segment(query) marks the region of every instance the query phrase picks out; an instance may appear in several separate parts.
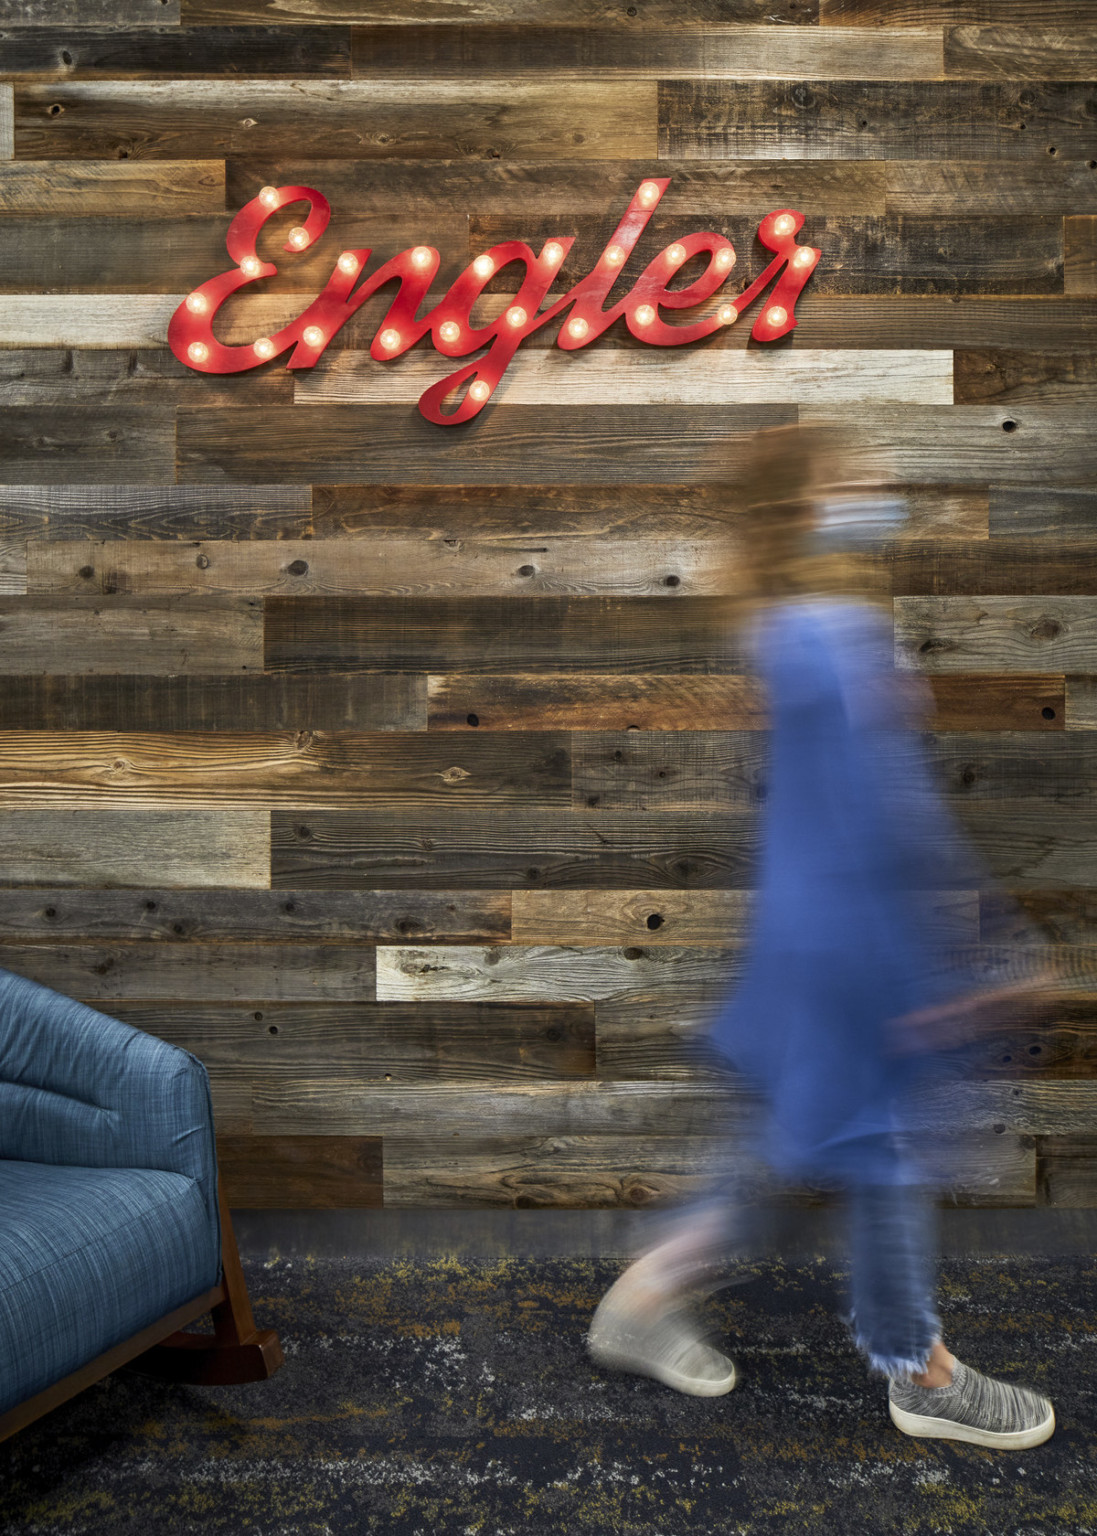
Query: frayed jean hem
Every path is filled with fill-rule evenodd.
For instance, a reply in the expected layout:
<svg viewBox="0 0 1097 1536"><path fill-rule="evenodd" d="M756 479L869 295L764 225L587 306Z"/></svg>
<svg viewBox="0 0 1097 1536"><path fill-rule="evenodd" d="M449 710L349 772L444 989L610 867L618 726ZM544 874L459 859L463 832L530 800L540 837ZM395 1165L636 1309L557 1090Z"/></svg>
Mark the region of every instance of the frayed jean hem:
<svg viewBox="0 0 1097 1536"><path fill-rule="evenodd" d="M870 1370L873 1374L906 1382L910 1382L913 1376L923 1374L927 1371L933 1348L941 1341L940 1336L935 1337L921 1356L884 1355L873 1351L868 1340L863 1335L855 1334L854 1338L858 1349L866 1356Z"/></svg>

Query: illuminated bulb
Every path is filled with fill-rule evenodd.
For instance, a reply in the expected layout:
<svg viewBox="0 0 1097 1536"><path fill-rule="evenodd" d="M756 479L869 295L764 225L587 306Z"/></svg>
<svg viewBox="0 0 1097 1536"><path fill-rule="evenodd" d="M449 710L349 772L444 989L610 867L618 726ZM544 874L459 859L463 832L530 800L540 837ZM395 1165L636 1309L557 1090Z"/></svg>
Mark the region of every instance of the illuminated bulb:
<svg viewBox="0 0 1097 1536"><path fill-rule="evenodd" d="M273 341L267 337L261 337L253 345L253 350L256 355L262 359L268 359L273 355L275 350Z"/></svg>
<svg viewBox="0 0 1097 1536"><path fill-rule="evenodd" d="M193 313L200 314L206 313L209 308L209 303L205 295L199 292L192 292L187 298L186 303L187 309Z"/></svg>
<svg viewBox="0 0 1097 1536"><path fill-rule="evenodd" d="M604 254L604 258L607 263L612 266L619 266L623 264L626 254L624 250L621 246L615 244L608 247Z"/></svg>
<svg viewBox="0 0 1097 1536"><path fill-rule="evenodd" d="M342 272L351 276L358 271L360 263L357 257L353 252L347 251L342 253L338 259L337 265Z"/></svg>
<svg viewBox="0 0 1097 1536"><path fill-rule="evenodd" d="M325 341L325 332L318 326L312 325L305 328L302 333L302 338L306 344L312 347L318 347Z"/></svg>
<svg viewBox="0 0 1097 1536"><path fill-rule="evenodd" d="M638 201L645 206L649 206L658 200L660 193L660 189L656 183L648 181L641 184L637 196Z"/></svg>
<svg viewBox="0 0 1097 1536"><path fill-rule="evenodd" d="M801 267L805 267L814 263L815 255L813 250L806 248L801 248L797 252L794 258L794 265Z"/></svg>
<svg viewBox="0 0 1097 1536"><path fill-rule="evenodd" d="M589 331L589 324L583 317L576 317L570 321L567 328L570 335L574 338L581 339L587 335Z"/></svg>
<svg viewBox="0 0 1097 1536"><path fill-rule="evenodd" d="M309 242L309 236L306 229L302 226L295 226L289 232L288 239L288 243L296 249L303 249Z"/></svg>
<svg viewBox="0 0 1097 1536"><path fill-rule="evenodd" d="M259 275L262 265L261 261L255 256L248 256L243 259L240 264L242 272L247 276L253 278Z"/></svg>
<svg viewBox="0 0 1097 1536"><path fill-rule="evenodd" d="M400 334L395 328L387 328L380 333L379 340L381 345L387 350L391 351L396 349L399 345L401 340Z"/></svg>
<svg viewBox="0 0 1097 1536"><path fill-rule="evenodd" d="M495 272L495 262L489 255L481 255L474 260L473 265L473 269L476 276L482 279L490 277Z"/></svg>
<svg viewBox="0 0 1097 1536"><path fill-rule="evenodd" d="M489 397L491 390L487 382L482 380L476 380L471 384L468 392L470 397L477 401L484 401Z"/></svg>
<svg viewBox="0 0 1097 1536"><path fill-rule="evenodd" d="M634 318L637 323L642 326L650 325L656 319L656 313L654 308L649 305L641 305L636 310L634 314Z"/></svg>
<svg viewBox="0 0 1097 1536"><path fill-rule="evenodd" d="M717 252L714 259L714 265L718 271L728 271L733 267L736 261L736 256L734 250L729 247L724 247Z"/></svg>
<svg viewBox="0 0 1097 1536"><path fill-rule="evenodd" d="M774 230L777 235L785 235L792 232L795 227L795 220L791 215L785 214L776 219L774 225Z"/></svg>
<svg viewBox="0 0 1097 1536"><path fill-rule="evenodd" d="M720 322L726 325L733 324L738 317L738 312L733 305L729 304L723 306L718 312L718 318Z"/></svg>
<svg viewBox="0 0 1097 1536"><path fill-rule="evenodd" d="M265 186L261 191L259 195L260 202L267 208L273 208L277 206L279 199L279 194L276 188L269 186Z"/></svg>
<svg viewBox="0 0 1097 1536"><path fill-rule="evenodd" d="M516 305L509 308L506 313L506 317L508 324L515 328L519 327L525 324L528 318L527 313L521 306Z"/></svg>
<svg viewBox="0 0 1097 1536"><path fill-rule="evenodd" d="M680 265L686 258L686 249L680 244L676 243L668 247L665 254L668 261L675 265Z"/></svg>
<svg viewBox="0 0 1097 1536"><path fill-rule="evenodd" d="M562 260L564 255L564 248L559 242L551 241L545 246L543 254L546 259L552 264L556 264Z"/></svg>
<svg viewBox="0 0 1097 1536"><path fill-rule="evenodd" d="M411 255L411 263L416 269L421 270L426 268L431 264L433 252L431 248L420 246L413 249Z"/></svg>
<svg viewBox="0 0 1097 1536"><path fill-rule="evenodd" d="M202 363L206 362L209 356L209 349L207 345L201 342L194 342L189 345L187 350L189 359L195 363Z"/></svg>
<svg viewBox="0 0 1097 1536"><path fill-rule="evenodd" d="M774 327L778 328L784 325L787 320L787 312L783 307L775 305L768 309L766 316L767 321Z"/></svg>
<svg viewBox="0 0 1097 1536"><path fill-rule="evenodd" d="M455 321L446 321L439 328L439 334L442 340L448 343L456 343L460 338L460 327Z"/></svg>

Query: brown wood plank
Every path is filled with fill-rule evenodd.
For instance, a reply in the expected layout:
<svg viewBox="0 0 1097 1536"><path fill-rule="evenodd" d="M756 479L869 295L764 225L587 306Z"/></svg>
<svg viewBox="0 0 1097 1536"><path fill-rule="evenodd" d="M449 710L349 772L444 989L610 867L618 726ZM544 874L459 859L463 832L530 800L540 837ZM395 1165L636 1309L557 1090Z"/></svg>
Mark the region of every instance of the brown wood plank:
<svg viewBox="0 0 1097 1536"><path fill-rule="evenodd" d="M14 28L37 27L69 28L83 23L114 27L178 26L180 19L180 0L0 0L0 24Z"/></svg>
<svg viewBox="0 0 1097 1536"><path fill-rule="evenodd" d="M1097 492L1090 485L1059 488L1042 487L1020 488L1004 485L992 487L990 498L990 526L993 539L1048 539L1060 545L1078 546L1097 537Z"/></svg>
<svg viewBox="0 0 1097 1536"><path fill-rule="evenodd" d="M1040 12L1039 27L1035 28L1030 17L1021 25L964 25L946 26L944 33L944 72L946 76L960 79L1082 80L1097 75L1097 30L1091 9L1087 24L1052 30L1044 13Z"/></svg>
<svg viewBox="0 0 1097 1536"><path fill-rule="evenodd" d="M175 477L175 413L172 408L80 407L51 405L7 408L0 417L0 482L11 484L81 480L110 484L124 478L139 483L165 483Z"/></svg>
<svg viewBox="0 0 1097 1536"><path fill-rule="evenodd" d="M886 209L889 214L934 215L1025 216L1050 213L1073 214L1097 211L1097 177L1087 161L1046 156L1044 162L944 160L888 160L884 166L886 182Z"/></svg>
<svg viewBox="0 0 1097 1536"><path fill-rule="evenodd" d="M146 409L162 409L182 404L231 410L242 403L292 402L295 384L289 371L265 369L230 378L200 374L181 363L166 349L131 350L0 348L0 403L5 407L39 407L50 409L66 403L79 407L110 407L127 403Z"/></svg>
<svg viewBox="0 0 1097 1536"><path fill-rule="evenodd" d="M767 722L760 687L750 677L649 676L523 673L506 676L451 674L428 677L428 729L448 731L478 729L514 731L543 730L597 731L614 730L671 731L743 730L760 729Z"/></svg>
<svg viewBox="0 0 1097 1536"><path fill-rule="evenodd" d="M971 159L1019 160L1092 157L1095 133L1086 106L1092 88L1085 79L1036 83L1008 81L832 81L816 78L776 81L662 80L659 86L659 153L665 157L736 158ZM25 102L25 93L16 89L16 154L24 158L46 136Z"/></svg>
<svg viewBox="0 0 1097 1536"><path fill-rule="evenodd" d="M422 806L428 814L447 814L450 803L490 808L499 816L518 806L563 807L571 804L571 764L567 737L561 733L512 735L470 734L459 741L448 734L336 732L175 733L9 731L0 736L0 806L159 806L186 805L319 808L333 805Z"/></svg>
<svg viewBox="0 0 1097 1536"><path fill-rule="evenodd" d="M1091 885L1097 858L1097 819L1082 808L1052 806L1047 808L1009 801L988 807L961 807L963 824L996 878L1039 887L1051 885Z"/></svg>
<svg viewBox="0 0 1097 1536"><path fill-rule="evenodd" d="M1043 1207L1090 1209L1097 1206L1097 1135L1078 1134L1071 1136L1040 1137L1037 1143L1037 1204Z"/></svg>
<svg viewBox="0 0 1097 1536"><path fill-rule="evenodd" d="M1047 1078L1067 1081L1097 1079L1097 1018L1092 1004L1081 1003L1076 1005L1060 1005L1045 1021L1033 1026L1006 1026L997 1034L980 1040L970 1054L971 1069L982 1078Z"/></svg>
<svg viewBox="0 0 1097 1536"><path fill-rule="evenodd" d="M1030 0L820 0L820 21L826 26L930 26L1006 24L1031 28L1034 14ZM1090 0L1048 0L1039 10L1040 27L1084 27L1093 20Z"/></svg>
<svg viewBox="0 0 1097 1536"><path fill-rule="evenodd" d="M1092 597L982 597L901 597L895 599L896 650L899 657L929 672L982 672L1097 673L1097 603Z"/></svg>
<svg viewBox="0 0 1097 1536"><path fill-rule="evenodd" d="M221 812L192 809L187 811L103 810L81 812L17 810L0 817L0 886L147 887L151 882L166 887L265 887L269 885L269 818L266 812L242 811Z"/></svg>
<svg viewBox="0 0 1097 1536"><path fill-rule="evenodd" d="M1062 731L1067 725L1066 681L1062 675L1035 676L1027 673L1013 676L980 674L970 677L959 675L940 674L929 679L935 711L929 724L937 731Z"/></svg>
<svg viewBox="0 0 1097 1536"><path fill-rule="evenodd" d="M130 158L210 158L255 153L259 137L265 154L411 160L466 158L602 159L656 152L656 84L652 81L429 82L323 81L254 81L246 79L230 83L220 81L21 84L15 86L15 157L19 159L118 158L123 149Z"/></svg>
<svg viewBox="0 0 1097 1536"><path fill-rule="evenodd" d="M1062 888L1046 890L1034 889L1013 891L994 889L982 892L980 929L985 942L1026 945L1033 943L1033 932L1052 943L1066 945L1091 945L1097 941L1097 891L1083 889L1075 890ZM1070 1010L1065 1003L1058 1011L1061 1017L1072 1017Z"/></svg>
<svg viewBox="0 0 1097 1536"><path fill-rule="evenodd" d="M218 160L159 161L155 167L132 161L105 160L100 162L52 163L48 166L11 162L0 167L0 212L74 217L135 215L147 220L219 212L225 208L225 166ZM62 34L54 34L54 47L60 50ZM12 41L24 34L11 33Z"/></svg>
<svg viewBox="0 0 1097 1536"><path fill-rule="evenodd" d="M489 942L509 939L511 931L510 895L454 891L431 893L248 891L209 888L196 892L173 890L87 890L38 888L0 890L0 934L9 942L179 943L362 944L370 942Z"/></svg>
<svg viewBox="0 0 1097 1536"><path fill-rule="evenodd" d="M1097 304L1081 299L971 296L867 297L814 295L810 284L797 306L800 337L814 347L854 348L953 347L1028 347L1045 352L1057 351L1076 352L1097 341ZM720 340L725 345L745 345L749 332L745 326L732 326Z"/></svg>
<svg viewBox="0 0 1097 1536"><path fill-rule="evenodd" d="M496 813L429 815L422 811L272 813L272 889L443 889L504 890L538 888L737 888L748 882L757 837L754 819L732 813L704 811L642 818L631 812L575 813L521 809L512 809L502 818Z"/></svg>
<svg viewBox="0 0 1097 1536"><path fill-rule="evenodd" d="M371 1001L375 994L375 947L367 945L269 945L193 942L186 944L0 944L0 965L62 993L90 1001L104 1001L117 998L223 1000L313 1001L322 996L332 1001Z"/></svg>
<svg viewBox="0 0 1097 1536"><path fill-rule="evenodd" d="M1090 750L1087 733L1062 731L1039 736L975 732L952 732L936 741L932 754L938 781L957 801L1010 801L1015 807L1025 804L1088 808L1097 786L1097 747Z"/></svg>
<svg viewBox="0 0 1097 1536"><path fill-rule="evenodd" d="M1078 551L1068 543L1030 541L1017 537L999 542L993 539L968 546L921 541L899 542L876 559L886 568L892 592L897 596L936 595L1091 595L1097 592L1097 571L1078 559ZM28 545L28 587L33 590L34 568L33 544Z"/></svg>
<svg viewBox="0 0 1097 1536"><path fill-rule="evenodd" d="M1092 406L1097 403L1097 356L1091 353L1040 353L999 349L960 350L955 353L954 385L956 403L1041 403Z"/></svg>
<svg viewBox="0 0 1097 1536"><path fill-rule="evenodd" d="M7 729L30 731L296 731L415 731L427 727L426 678L406 673L327 674L316 676L246 674L152 677L143 674L73 675L42 673L27 675L0 675L0 715Z"/></svg>
<svg viewBox="0 0 1097 1536"><path fill-rule="evenodd" d="M630 730L588 732L574 738L572 786L574 808L604 811L688 811L704 806L748 812L763 804L769 761L768 732L728 730L661 732Z"/></svg>
<svg viewBox="0 0 1097 1536"><path fill-rule="evenodd" d="M226 75L310 77L316 75L338 78L350 75L350 27L331 26L302 29L272 25L257 28L157 26L125 29L89 27L86 14L60 32L54 27L23 27L0 40L0 73L20 77L64 80L110 80L164 76L180 79ZM159 21L166 0L157 0Z"/></svg>
<svg viewBox="0 0 1097 1536"><path fill-rule="evenodd" d="M262 610L256 600L212 598L181 603L164 600L24 597L0 599L0 630L4 642L0 650L0 673L15 675L51 670L63 675L111 673L146 675L224 673L251 669L262 671Z"/></svg>
<svg viewBox="0 0 1097 1536"><path fill-rule="evenodd" d="M380 1138L327 1136L261 1136L220 1133L217 1139L218 1167L226 1198L233 1208L320 1209L380 1208L384 1203L382 1143Z"/></svg>
<svg viewBox="0 0 1097 1536"><path fill-rule="evenodd" d="M543 0L536 13L539 24L557 26L607 26L626 31L635 25L670 26L688 29L700 25L773 21L810 25L818 19L819 0L796 0L782 5L775 19L773 0L652 0L643 11L643 23L635 23L615 0ZM183 0L185 25L202 26L223 22L256 25L278 20L314 26L331 21L363 21L361 0ZM463 0L459 8L433 0L385 0L372 8L369 20L401 28L428 20L444 24L472 22L495 25L531 20L527 0Z"/></svg>
<svg viewBox="0 0 1097 1536"><path fill-rule="evenodd" d="M325 600L269 597L265 602L267 670L296 672L406 670L436 673L447 669L491 675L546 669L605 674L736 674L742 671L743 647L728 633L727 602L714 598L681 598L671 610L665 598L507 598L461 599L337 598Z"/></svg>
<svg viewBox="0 0 1097 1536"><path fill-rule="evenodd" d="M1064 220L1064 292L1072 296L1092 297L1097 293L1097 216L1086 215L1078 217L1069 217Z"/></svg>
<svg viewBox="0 0 1097 1536"><path fill-rule="evenodd" d="M307 486L192 485L188 486L92 485L62 484L0 486L0 535L64 540L113 539L171 539L302 538L313 530L310 490ZM0 369L6 355L0 351Z"/></svg>

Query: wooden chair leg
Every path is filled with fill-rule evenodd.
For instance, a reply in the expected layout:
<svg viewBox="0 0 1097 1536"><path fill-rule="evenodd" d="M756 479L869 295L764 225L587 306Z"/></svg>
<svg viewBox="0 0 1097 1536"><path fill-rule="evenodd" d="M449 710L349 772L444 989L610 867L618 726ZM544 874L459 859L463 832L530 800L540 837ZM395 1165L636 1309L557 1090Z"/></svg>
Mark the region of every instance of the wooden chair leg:
<svg viewBox="0 0 1097 1536"><path fill-rule="evenodd" d="M218 1193L222 1239L222 1300L212 1308L214 1335L177 1331L133 1361L133 1368L162 1379L195 1384L235 1384L267 1379L285 1362L276 1332L256 1328L227 1203L220 1183Z"/></svg>

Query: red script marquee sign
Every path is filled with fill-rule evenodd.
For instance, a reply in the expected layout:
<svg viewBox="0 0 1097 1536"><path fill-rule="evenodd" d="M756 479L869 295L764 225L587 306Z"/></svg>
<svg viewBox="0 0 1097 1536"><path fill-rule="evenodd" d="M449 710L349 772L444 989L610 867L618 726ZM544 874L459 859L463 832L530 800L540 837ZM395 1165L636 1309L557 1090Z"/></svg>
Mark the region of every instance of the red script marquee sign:
<svg viewBox="0 0 1097 1536"><path fill-rule="evenodd" d="M371 343L370 355L381 362L397 358L429 333L433 347L446 358L461 358L485 348L486 354L429 387L418 401L421 414L438 425L456 425L474 418L490 397L522 341L570 308L572 314L557 336L556 346L572 352L590 344L622 316L632 336L654 346L678 346L702 339L731 324L776 279L768 303L753 323L752 338L764 342L774 341L795 328L794 305L822 252L796 242L805 215L790 209L776 210L760 221L758 239L776 256L761 274L739 297L722 303L715 313L682 325L666 323L659 311L692 308L710 299L728 278L737 260L732 243L720 234L699 231L674 242L654 257L626 295L606 310L602 305L671 180L656 177L642 183L591 272L547 309L539 309L575 240L550 238L537 256L523 241L504 241L474 259L432 311L416 318L440 265L439 251L425 244L400 252L359 284L372 250L344 250L322 291L303 313L276 333L244 345L225 345L214 336L211 324L231 294L279 270L256 255L256 240L265 223L283 207L302 200L310 204L305 222L290 229L284 250L300 253L321 237L330 219L330 204L318 191L304 186L266 187L235 216L226 235L226 250L236 265L193 290L171 317L167 340L176 357L197 371L224 375L257 367L292 348L288 369L311 368L346 321L383 285L397 279L400 286ZM471 310L496 272L513 263L525 268L521 287L505 310L487 326L473 326ZM708 254L706 270L688 284L672 289L667 286L683 265L698 254ZM457 408L443 414L442 401L467 383Z"/></svg>

